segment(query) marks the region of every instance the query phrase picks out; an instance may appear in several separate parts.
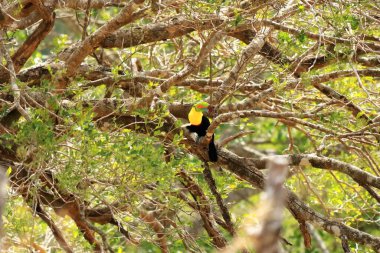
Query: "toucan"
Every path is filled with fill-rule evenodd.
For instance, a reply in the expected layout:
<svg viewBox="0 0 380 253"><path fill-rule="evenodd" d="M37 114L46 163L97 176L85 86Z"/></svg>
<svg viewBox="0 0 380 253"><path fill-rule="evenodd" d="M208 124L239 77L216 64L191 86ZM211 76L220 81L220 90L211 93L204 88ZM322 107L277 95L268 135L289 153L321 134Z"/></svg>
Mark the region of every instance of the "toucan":
<svg viewBox="0 0 380 253"><path fill-rule="evenodd" d="M210 125L210 121L207 117L203 115L203 112L207 112L208 110L209 104L206 102L199 102L193 106L188 115L188 120L189 118L190 125L186 126L186 127L190 133L196 133L197 135L197 142L202 137L206 135L207 130ZM209 160L213 162L216 162L218 158L217 153L216 147L214 141L214 136L213 134L211 140L209 143L208 148L208 152Z"/></svg>

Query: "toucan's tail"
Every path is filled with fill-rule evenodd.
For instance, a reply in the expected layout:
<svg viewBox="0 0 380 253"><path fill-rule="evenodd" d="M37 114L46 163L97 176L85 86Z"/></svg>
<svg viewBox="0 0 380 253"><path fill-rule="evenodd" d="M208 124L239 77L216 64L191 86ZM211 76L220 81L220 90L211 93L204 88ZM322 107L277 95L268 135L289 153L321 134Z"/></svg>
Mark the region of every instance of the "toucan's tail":
<svg viewBox="0 0 380 253"><path fill-rule="evenodd" d="M214 135L213 135L211 140L209 144L208 150L209 160L213 162L216 162L218 158L217 153L216 147L214 141Z"/></svg>

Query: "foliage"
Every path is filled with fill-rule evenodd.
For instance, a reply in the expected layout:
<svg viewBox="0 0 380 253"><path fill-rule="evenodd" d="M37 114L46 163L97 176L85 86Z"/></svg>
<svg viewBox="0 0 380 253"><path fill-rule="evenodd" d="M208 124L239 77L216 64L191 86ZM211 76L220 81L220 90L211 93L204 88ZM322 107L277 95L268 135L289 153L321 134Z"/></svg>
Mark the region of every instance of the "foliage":
<svg viewBox="0 0 380 253"><path fill-rule="evenodd" d="M212 252L216 247L213 238L202 227L202 207L209 207L212 213L209 217L223 238L232 243L234 236L214 219L224 219L216 196L204 176L205 158L201 143L193 143L180 127L187 122L187 114L192 104L202 100L214 102L208 115L217 125L215 136L219 143L240 132L250 132L228 142L226 149L250 160L274 155L315 154L352 165L379 180L379 133L377 117L379 109L379 62L380 38L378 4L371 1L276 1L272 3L265 1L152 1L139 3L134 11L147 9L142 16L124 24L97 42L95 35L119 15L129 3L115 1L99 1L98 6L89 0L85 6L53 4L48 1L41 2L55 11L56 19L53 28L17 72L15 84L10 80L5 53L2 59L0 98L0 164L10 175L7 201L4 212L3 246L10 252L40 251L63 252L63 248L46 222L42 219L37 206L41 206L61 232L73 252L88 252L100 245L106 250L116 252L165 252L165 245L170 252ZM310 165L293 165L285 185L311 208L329 219L357 229L379 239L379 190L373 185L361 185L352 174ZM260 223L256 210L261 208L258 190L243 196L236 194L255 187L247 180L234 173L226 161L211 166L217 192L227 203L236 230L249 223L254 226ZM8 2L5 10L15 16L14 20L0 20L0 26L5 32L1 41L9 56L13 56L38 25L42 12L30 1ZM303 234L291 213L286 211L281 236L293 244L282 247L289 252L320 252L322 242L332 252L343 252L340 238L316 226L310 233L319 233L320 241L314 237L310 248L305 249ZM273 113L268 116L230 117L224 123L217 120L221 114L240 115L230 106L245 103L239 111L255 111ZM239 66L247 48L255 46L251 41L258 38L263 27L271 29L253 56ZM371 245L349 239L349 247L357 252L371 252ZM196 195L186 186L180 172L185 172L202 192ZM33 6L31 12L39 17L30 28L17 23L33 17L25 8L28 2ZM87 238L78 224L84 220L89 223L95 242ZM202 56L216 29L223 32L223 36ZM271 87L272 93L256 101L252 97L262 94ZM76 65L74 58L85 51L85 58ZM20 171L28 172L23 182L17 181ZM89 215L95 210L106 210L104 214ZM191 67L195 68L187 75L178 75ZM56 206L57 199L66 201L64 206ZM229 78L234 81L228 87L224 86ZM19 90L21 98L17 106L16 99ZM82 46L90 37L90 46ZM114 41L123 38L122 46ZM203 56L203 60L197 63L196 58ZM232 72L245 64L236 74ZM202 202L204 194L208 205ZM123 231L128 229L129 239Z"/></svg>

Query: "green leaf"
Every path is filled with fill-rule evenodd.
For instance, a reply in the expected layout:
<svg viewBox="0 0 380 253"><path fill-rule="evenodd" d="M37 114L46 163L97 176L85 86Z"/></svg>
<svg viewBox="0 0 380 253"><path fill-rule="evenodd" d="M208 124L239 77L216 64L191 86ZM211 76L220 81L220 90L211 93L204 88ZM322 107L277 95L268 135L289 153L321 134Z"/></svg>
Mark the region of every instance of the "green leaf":
<svg viewBox="0 0 380 253"><path fill-rule="evenodd" d="M298 41L301 41L299 42L304 43L306 41L307 37L304 30L301 30L300 34L297 36Z"/></svg>
<svg viewBox="0 0 380 253"><path fill-rule="evenodd" d="M288 33L281 31L278 34L278 40L282 42L286 42L288 43L292 42L292 40Z"/></svg>
<svg viewBox="0 0 380 253"><path fill-rule="evenodd" d="M348 21L351 27L351 29L356 30L358 29L360 22L360 20L354 16L352 15L347 16L345 17L346 21Z"/></svg>
<svg viewBox="0 0 380 253"><path fill-rule="evenodd" d="M6 172L6 174L9 178L9 176L12 172L12 168L9 166Z"/></svg>
<svg viewBox="0 0 380 253"><path fill-rule="evenodd" d="M243 19L241 14L239 14L241 13L237 14L235 19L234 22L235 27L236 26L240 24L242 20Z"/></svg>

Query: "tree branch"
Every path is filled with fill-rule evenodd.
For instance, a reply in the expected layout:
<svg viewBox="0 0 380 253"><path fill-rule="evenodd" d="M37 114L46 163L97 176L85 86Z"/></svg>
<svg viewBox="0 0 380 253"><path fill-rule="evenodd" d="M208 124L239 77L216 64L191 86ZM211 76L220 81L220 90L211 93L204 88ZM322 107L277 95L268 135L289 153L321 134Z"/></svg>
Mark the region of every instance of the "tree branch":
<svg viewBox="0 0 380 253"><path fill-rule="evenodd" d="M114 32L123 26L145 15L147 8L139 9L141 10L136 11L138 5L144 2L139 0L132 1L118 13L118 15L98 29L98 30L88 37L76 47L70 56L65 63L66 74L64 79L67 79L73 76L77 70L77 68L85 58L87 56L93 52L108 35ZM66 85L66 81L61 80L58 85L57 89L63 89Z"/></svg>
<svg viewBox="0 0 380 253"><path fill-rule="evenodd" d="M212 175L212 173L207 163L204 164L205 167L203 171L203 175L210 189L216 200L220 210L223 218L227 226L227 228L229 232L233 237L235 233L234 225L233 225L230 213L222 198L220 194L217 190L216 183Z"/></svg>
<svg viewBox="0 0 380 253"><path fill-rule="evenodd" d="M376 251L380 248L380 238L345 225L337 221L333 221L328 219L319 213L306 206L294 193L287 189L286 188L287 200L287 207L296 219L304 222L308 221L317 226L322 228L327 232L335 236L339 236L346 235L347 239L372 248ZM247 166L247 159L239 157L232 153L224 149L220 149L218 152L218 157L221 158L219 162L227 165L227 169L241 178L252 184L254 186L263 189L264 185L264 177L262 173L253 167Z"/></svg>

